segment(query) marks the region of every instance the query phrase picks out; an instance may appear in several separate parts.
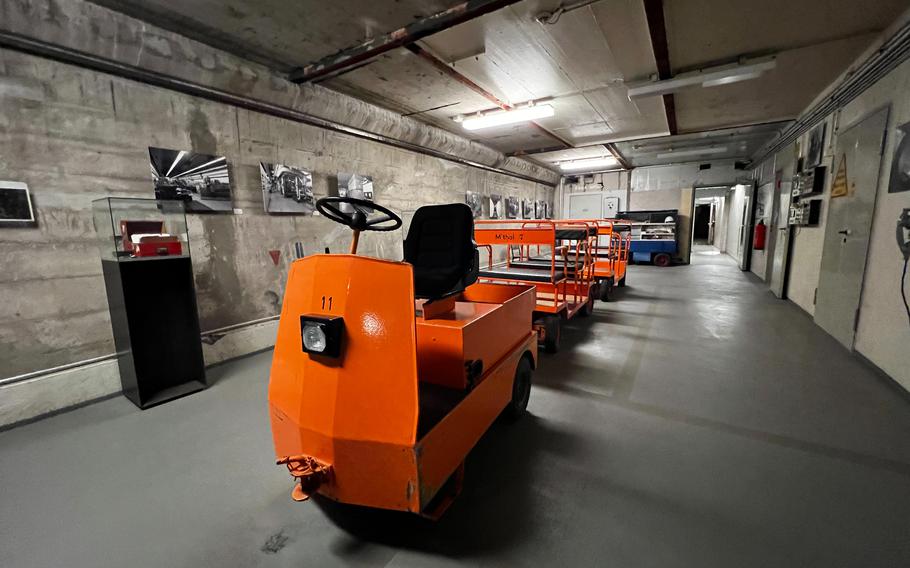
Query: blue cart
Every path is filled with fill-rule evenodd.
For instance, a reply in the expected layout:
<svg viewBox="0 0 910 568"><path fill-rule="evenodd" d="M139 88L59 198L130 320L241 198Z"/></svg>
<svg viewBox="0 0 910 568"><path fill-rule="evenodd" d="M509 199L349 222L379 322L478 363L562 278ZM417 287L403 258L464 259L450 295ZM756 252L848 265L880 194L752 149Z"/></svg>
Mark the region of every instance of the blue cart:
<svg viewBox="0 0 910 568"><path fill-rule="evenodd" d="M676 240L658 239L639 239L631 241L630 246L633 262L648 262L661 267L669 266L678 249Z"/></svg>

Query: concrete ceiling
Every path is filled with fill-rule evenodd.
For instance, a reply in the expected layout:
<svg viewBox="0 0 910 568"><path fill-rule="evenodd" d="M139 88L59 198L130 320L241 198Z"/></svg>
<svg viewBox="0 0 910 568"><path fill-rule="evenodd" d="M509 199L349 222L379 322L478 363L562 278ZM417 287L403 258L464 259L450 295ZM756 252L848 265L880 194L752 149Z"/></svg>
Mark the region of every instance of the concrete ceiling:
<svg viewBox="0 0 910 568"><path fill-rule="evenodd" d="M179 2L171 0L90 0L98 4L183 35L284 71L335 53L367 39L399 28L442 11L455 4L459 0L402 0L388 1L360 0L301 2L282 0L190 0Z"/></svg>
<svg viewBox="0 0 910 568"><path fill-rule="evenodd" d="M777 67L756 80L709 88L696 87L675 93L675 120L680 136L666 139L670 132L667 109L661 97L628 100L626 83L647 79L658 71L651 33L644 0L565 0L566 11L553 23L539 23L536 16L559 9L561 0L525 0L421 39L416 45L436 59L435 65L406 48L395 48L322 84L460 134L509 154L522 154L552 167L557 148L562 159L600 154L606 143L617 143L633 166L680 161L645 156L636 145L621 142L655 137L677 145L689 142L685 134L712 131L707 138L740 137L730 148L747 148L728 158L747 159L748 149L774 135L777 127L735 128L794 119L826 85L836 78L907 6L906 0L878 0L864 3L844 0L663 0L663 11L670 68L673 74L753 56L776 55ZM275 0L198 0L178 3L165 0L95 0L102 4L180 33L287 71L422 19L457 4L457 0L413 0L286 3ZM546 98L555 108L555 116L537 122L470 132L464 131L452 117L498 108L494 101L515 105Z"/></svg>

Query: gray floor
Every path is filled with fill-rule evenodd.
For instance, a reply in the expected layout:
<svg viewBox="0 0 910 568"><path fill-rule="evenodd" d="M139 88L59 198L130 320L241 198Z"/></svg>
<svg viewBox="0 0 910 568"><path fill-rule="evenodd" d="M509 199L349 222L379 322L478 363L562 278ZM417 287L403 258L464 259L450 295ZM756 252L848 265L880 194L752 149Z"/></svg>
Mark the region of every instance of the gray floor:
<svg viewBox="0 0 910 568"><path fill-rule="evenodd" d="M265 399L270 354L259 355L212 370L217 383L209 390L142 413L120 397L0 434L0 567L288 566L365 565L419 566L456 564L654 567L910 566L910 404L816 327L796 306L774 299L756 279L740 272L726 256L697 254L689 267L634 267L619 302L600 305L592 319L572 321L564 335L565 351L542 359L527 419L514 425L496 424L470 457L465 492L437 525L408 516L291 502L289 476L273 463Z"/></svg>

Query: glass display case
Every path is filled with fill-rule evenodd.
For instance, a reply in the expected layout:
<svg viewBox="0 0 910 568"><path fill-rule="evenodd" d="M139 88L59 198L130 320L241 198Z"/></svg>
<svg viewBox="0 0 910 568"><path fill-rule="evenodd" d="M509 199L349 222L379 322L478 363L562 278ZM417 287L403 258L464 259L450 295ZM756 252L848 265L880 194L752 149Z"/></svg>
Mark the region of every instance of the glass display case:
<svg viewBox="0 0 910 568"><path fill-rule="evenodd" d="M118 260L135 260L165 256L190 256L190 251L184 202L175 200L161 200L138 198L121 198L110 197L92 201L95 230L102 239L101 248L102 258Z"/></svg>
<svg viewBox="0 0 910 568"><path fill-rule="evenodd" d="M109 197L93 201L94 226L99 237L102 265L123 393L133 403L144 409L206 388L206 384L192 263L183 201Z"/></svg>

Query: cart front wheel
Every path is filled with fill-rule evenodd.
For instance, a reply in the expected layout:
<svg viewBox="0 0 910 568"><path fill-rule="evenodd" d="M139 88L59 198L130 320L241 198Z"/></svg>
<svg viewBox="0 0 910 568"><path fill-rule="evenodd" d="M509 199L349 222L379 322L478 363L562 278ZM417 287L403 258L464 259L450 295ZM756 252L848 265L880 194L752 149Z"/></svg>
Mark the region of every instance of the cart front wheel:
<svg viewBox="0 0 910 568"><path fill-rule="evenodd" d="M669 254L665 253L660 253L655 255L653 259L653 265L660 267L666 267L670 265L671 259Z"/></svg>
<svg viewBox="0 0 910 568"><path fill-rule="evenodd" d="M505 410L506 417L511 420L516 420L525 414L529 400L531 389L531 380L533 371L529 356L523 356L518 364L513 382L512 397Z"/></svg>

